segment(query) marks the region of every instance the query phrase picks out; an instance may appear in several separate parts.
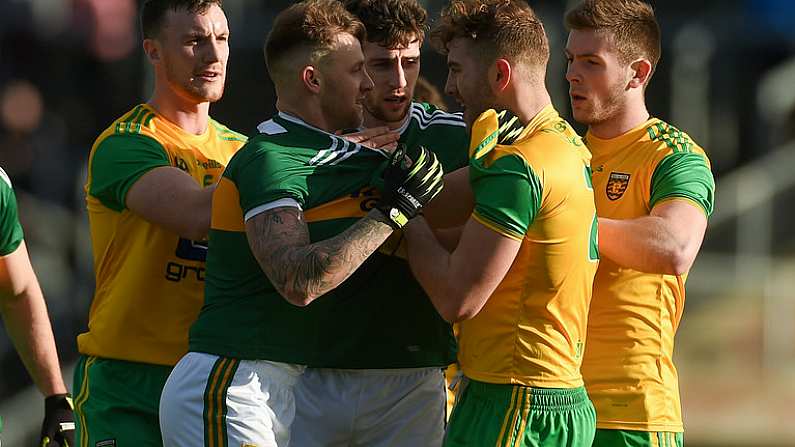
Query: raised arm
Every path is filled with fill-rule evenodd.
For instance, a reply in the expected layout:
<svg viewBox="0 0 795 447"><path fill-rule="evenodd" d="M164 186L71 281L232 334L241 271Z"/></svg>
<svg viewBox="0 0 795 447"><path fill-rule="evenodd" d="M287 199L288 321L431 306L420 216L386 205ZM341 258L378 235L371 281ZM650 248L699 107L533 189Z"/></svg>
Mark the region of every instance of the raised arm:
<svg viewBox="0 0 795 447"><path fill-rule="evenodd" d="M712 212L714 200L714 180L706 157L699 153L680 152L667 155L657 166L651 179L650 215L633 219L621 220L599 218L599 249L604 256L621 266L644 272L674 275L682 275L690 269L700 248L707 225L707 216Z"/></svg>
<svg viewBox="0 0 795 447"><path fill-rule="evenodd" d="M126 197L126 206L132 211L150 222L163 227L176 233L183 237L194 240L204 239L208 234L210 223L212 195L215 186L201 187L191 176L177 168L165 166L152 169L140 177L130 188Z"/></svg>
<svg viewBox="0 0 795 447"><path fill-rule="evenodd" d="M408 249L410 264L415 276L427 293L442 318L451 323L472 318L478 314L507 273L518 252L521 242L499 234L473 219L469 220L464 228L459 244L451 254L437 241L427 222L422 219L416 219L407 226Z"/></svg>
<svg viewBox="0 0 795 447"><path fill-rule="evenodd" d="M634 219L620 220L599 218L599 249L601 254L621 266L644 272L674 275L682 275L690 269L701 246L707 225L707 218L703 209L686 200L670 200L653 207L650 215Z"/></svg>
<svg viewBox="0 0 795 447"><path fill-rule="evenodd" d="M412 159L407 155L405 147L400 147L391 156L389 165L384 172L384 187L381 198L374 209L342 233L322 241L310 243L308 227L298 206L282 206L260 212L246 220L246 232L252 252L263 270L276 289L288 302L300 306L304 306L336 287L352 274L387 238L394 230L402 227L419 212L424 205L439 193L443 186L443 170L435 155L424 148L418 148Z"/></svg>
<svg viewBox="0 0 795 447"><path fill-rule="evenodd" d="M252 252L263 270L278 292L289 302L298 306L304 306L336 287L351 275L387 238L394 231L380 211L374 210L339 235L320 242L310 243L308 228L301 210L295 207L280 207L260 213L246 221L246 232Z"/></svg>

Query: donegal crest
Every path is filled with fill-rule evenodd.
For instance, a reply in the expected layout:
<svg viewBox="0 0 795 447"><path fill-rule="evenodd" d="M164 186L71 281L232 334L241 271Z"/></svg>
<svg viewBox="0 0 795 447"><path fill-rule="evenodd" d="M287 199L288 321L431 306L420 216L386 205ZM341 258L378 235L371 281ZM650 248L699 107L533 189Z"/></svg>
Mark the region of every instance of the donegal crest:
<svg viewBox="0 0 795 447"><path fill-rule="evenodd" d="M630 174L615 172L611 172L606 187L606 193L608 198L613 201L619 199L625 192L629 184Z"/></svg>

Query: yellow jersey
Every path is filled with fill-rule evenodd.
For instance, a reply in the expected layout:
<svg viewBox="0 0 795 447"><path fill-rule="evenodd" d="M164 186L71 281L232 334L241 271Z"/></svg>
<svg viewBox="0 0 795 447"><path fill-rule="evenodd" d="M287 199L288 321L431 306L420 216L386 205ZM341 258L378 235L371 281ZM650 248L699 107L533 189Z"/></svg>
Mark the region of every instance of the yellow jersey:
<svg viewBox="0 0 795 447"><path fill-rule="evenodd" d="M87 183L85 187L93 253L96 287L89 314L88 331L78 336L78 348L82 354L114 359L172 366L188 351L188 328L196 318L203 302L206 243L191 241L146 220L129 210L125 205L127 191L140 177L153 168L164 166L177 167L192 176L197 183L205 187L216 183L233 154L244 144L246 138L211 119L203 135L191 135L160 115L148 105L142 103L117 120L97 138L90 153Z"/></svg>
<svg viewBox="0 0 795 447"><path fill-rule="evenodd" d="M473 318L460 323L459 350L459 365L467 377L484 382L552 388L575 388L583 385L580 368L585 343L587 316L598 259L596 217L589 168L590 155L579 137L550 104L526 125L512 145L472 148L470 155L470 180L475 198L474 219L498 233L521 242L519 252L505 277L479 313ZM494 111L487 111L473 124L472 141L491 141L487 136L496 121Z"/></svg>
<svg viewBox="0 0 795 447"><path fill-rule="evenodd" d="M674 337L684 308L686 275L679 276L644 273L620 266L603 257L597 272L588 325L587 347L582 369L588 392L596 408L598 428L648 431L683 432L677 372L673 363ZM589 133L585 140L592 153L593 179L598 216L615 219L631 219L648 215L656 204L669 200L686 200L701 208L708 216L713 210L714 182L706 154L688 135L658 119L652 118L617 138L602 140Z"/></svg>

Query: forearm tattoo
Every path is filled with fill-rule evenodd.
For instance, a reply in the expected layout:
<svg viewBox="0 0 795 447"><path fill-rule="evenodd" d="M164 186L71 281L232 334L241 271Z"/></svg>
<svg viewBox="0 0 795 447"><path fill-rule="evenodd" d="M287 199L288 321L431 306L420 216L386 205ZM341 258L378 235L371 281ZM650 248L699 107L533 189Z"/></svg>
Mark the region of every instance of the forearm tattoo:
<svg viewBox="0 0 795 447"><path fill-rule="evenodd" d="M291 207L281 207L261 213L250 220L247 224L247 233L251 249L261 267L276 289L290 301L310 301L328 292L345 280L385 241L392 231L388 225L370 218L363 218L343 232L332 238L314 243L310 243L309 232L301 210Z"/></svg>

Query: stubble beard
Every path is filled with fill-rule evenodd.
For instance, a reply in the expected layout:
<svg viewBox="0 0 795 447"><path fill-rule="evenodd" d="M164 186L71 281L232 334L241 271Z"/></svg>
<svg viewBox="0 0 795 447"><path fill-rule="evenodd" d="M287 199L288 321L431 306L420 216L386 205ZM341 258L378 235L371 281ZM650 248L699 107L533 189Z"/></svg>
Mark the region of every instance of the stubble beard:
<svg viewBox="0 0 795 447"><path fill-rule="evenodd" d="M402 109L394 114L394 117L390 116L388 112L376 101L371 101L367 97L363 103L363 107L366 114L371 116L383 124L402 122L405 118L411 106L412 100L408 99Z"/></svg>

